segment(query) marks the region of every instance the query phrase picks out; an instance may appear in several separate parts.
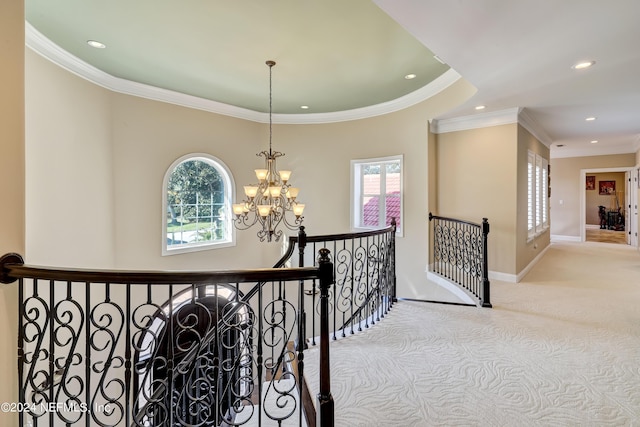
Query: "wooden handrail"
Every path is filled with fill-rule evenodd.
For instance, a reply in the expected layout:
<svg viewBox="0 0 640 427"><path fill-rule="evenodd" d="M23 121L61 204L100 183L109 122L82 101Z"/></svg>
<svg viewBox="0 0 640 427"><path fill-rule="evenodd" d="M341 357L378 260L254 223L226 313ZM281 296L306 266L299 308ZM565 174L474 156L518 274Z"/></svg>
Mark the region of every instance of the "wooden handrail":
<svg viewBox="0 0 640 427"><path fill-rule="evenodd" d="M0 283L11 283L21 278L43 278L73 282L147 284L151 285L174 284L191 284L278 281L303 280L314 277L317 273L317 268L311 267L283 268L269 268L242 270L203 271L176 271L136 270L74 269L25 265L18 254L8 254L0 257Z"/></svg>

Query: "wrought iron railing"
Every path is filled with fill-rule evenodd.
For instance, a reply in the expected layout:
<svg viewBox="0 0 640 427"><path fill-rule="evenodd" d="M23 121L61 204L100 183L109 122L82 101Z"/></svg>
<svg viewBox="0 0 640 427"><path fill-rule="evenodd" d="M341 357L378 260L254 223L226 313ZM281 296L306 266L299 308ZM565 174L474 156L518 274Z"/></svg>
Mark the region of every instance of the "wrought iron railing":
<svg viewBox="0 0 640 427"><path fill-rule="evenodd" d="M491 307L490 296L490 282L488 277L487 238L490 228L487 218L484 218L481 224L450 218L433 215L429 212L429 219L431 226L431 244L429 270L434 273L456 284L472 297L483 307Z"/></svg>
<svg viewBox="0 0 640 427"><path fill-rule="evenodd" d="M298 316L297 302L304 301L305 292L319 291L321 374L317 408L319 426L333 425L333 406L329 378L329 292L334 270L328 249L319 250L317 267L211 272L82 271L27 266L18 254L8 254L0 258L0 283L10 283L17 280L19 299L18 333L19 425L47 426L70 425L103 426L202 426L279 425L285 420L296 425L306 425L299 393L304 371L303 346L294 349L290 343L304 341L304 330Z"/></svg>
<svg viewBox="0 0 640 427"><path fill-rule="evenodd" d="M286 253L278 264L293 263L294 247L298 248L298 267L314 264L313 256L319 248L327 248L331 251L334 270L335 286L330 290L329 299L330 331L333 339L363 330L383 318L396 299L395 253L395 219L389 227L363 232L313 236L307 236L303 226L297 236L290 236ZM300 302L299 306L304 308L302 325L306 327L305 332L300 334L308 337L308 344L316 346L316 338L319 334L318 289L306 290L305 300Z"/></svg>

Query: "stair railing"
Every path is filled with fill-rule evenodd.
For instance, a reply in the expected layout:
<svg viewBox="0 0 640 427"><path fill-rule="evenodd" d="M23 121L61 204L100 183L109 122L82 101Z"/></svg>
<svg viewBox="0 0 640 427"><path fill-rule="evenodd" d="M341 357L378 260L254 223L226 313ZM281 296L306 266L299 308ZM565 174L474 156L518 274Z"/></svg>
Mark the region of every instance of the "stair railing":
<svg viewBox="0 0 640 427"><path fill-rule="evenodd" d="M492 307L490 300L490 282L488 276L488 252L487 247L490 228L487 218L483 218L482 224L456 219L433 215L429 212L430 232L430 256L429 271L458 286L477 302L481 307Z"/></svg>
<svg viewBox="0 0 640 427"><path fill-rule="evenodd" d="M286 253L278 263L293 263L294 246L298 247L298 267L314 264L313 254L317 253L318 248L329 248L332 258L334 271L335 285L330 291L329 298L330 333L333 339L360 331L381 320L390 309L396 299L395 244L396 225L394 219L389 227L361 232L310 236L306 234L304 225L301 227L297 236L290 236ZM298 305L303 308L300 336L308 337L306 345L316 345L319 332L319 289L305 290Z"/></svg>
<svg viewBox="0 0 640 427"><path fill-rule="evenodd" d="M329 377L329 296L334 269L327 249L319 251L317 267L201 272L75 270L27 266L17 253L0 256L0 283L18 282L19 305L18 320L18 367L20 410L18 415L20 425L52 426L57 425L144 426L235 426L257 421L257 425L294 419L299 426L306 425L298 392L303 371L303 346L294 351L288 344L301 339L296 303L307 290L320 289L320 321L321 385L317 407L318 417L308 424L333 426L333 405Z"/></svg>

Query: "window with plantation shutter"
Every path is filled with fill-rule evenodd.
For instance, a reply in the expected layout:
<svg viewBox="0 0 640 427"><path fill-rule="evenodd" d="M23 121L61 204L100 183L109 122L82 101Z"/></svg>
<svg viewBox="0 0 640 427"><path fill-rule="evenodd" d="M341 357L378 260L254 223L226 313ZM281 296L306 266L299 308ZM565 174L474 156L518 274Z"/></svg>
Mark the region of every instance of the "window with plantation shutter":
<svg viewBox="0 0 640 427"><path fill-rule="evenodd" d="M535 153L529 151L527 159L527 168L528 190L527 199L528 203L527 216L527 228L529 240L544 231L549 227L548 182L549 178L548 171L548 161Z"/></svg>

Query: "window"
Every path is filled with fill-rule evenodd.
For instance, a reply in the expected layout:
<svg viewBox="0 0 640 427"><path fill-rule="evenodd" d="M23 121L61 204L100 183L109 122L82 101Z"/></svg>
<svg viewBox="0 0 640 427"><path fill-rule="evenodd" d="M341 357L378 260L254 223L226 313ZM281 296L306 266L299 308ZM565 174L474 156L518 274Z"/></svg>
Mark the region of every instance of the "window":
<svg viewBox="0 0 640 427"><path fill-rule="evenodd" d="M234 245L234 232L231 213L234 185L228 168L219 160L206 154L190 154L175 161L165 175L163 186L163 241L163 255Z"/></svg>
<svg viewBox="0 0 640 427"><path fill-rule="evenodd" d="M548 161L535 153L529 151L527 163L528 183L528 237L531 239L545 230L549 227L548 204Z"/></svg>
<svg viewBox="0 0 640 427"><path fill-rule="evenodd" d="M392 218L396 218L397 234L402 235L402 168L403 160L402 155L384 158L357 160L351 160L352 204L352 229L371 229L384 227L390 225Z"/></svg>

